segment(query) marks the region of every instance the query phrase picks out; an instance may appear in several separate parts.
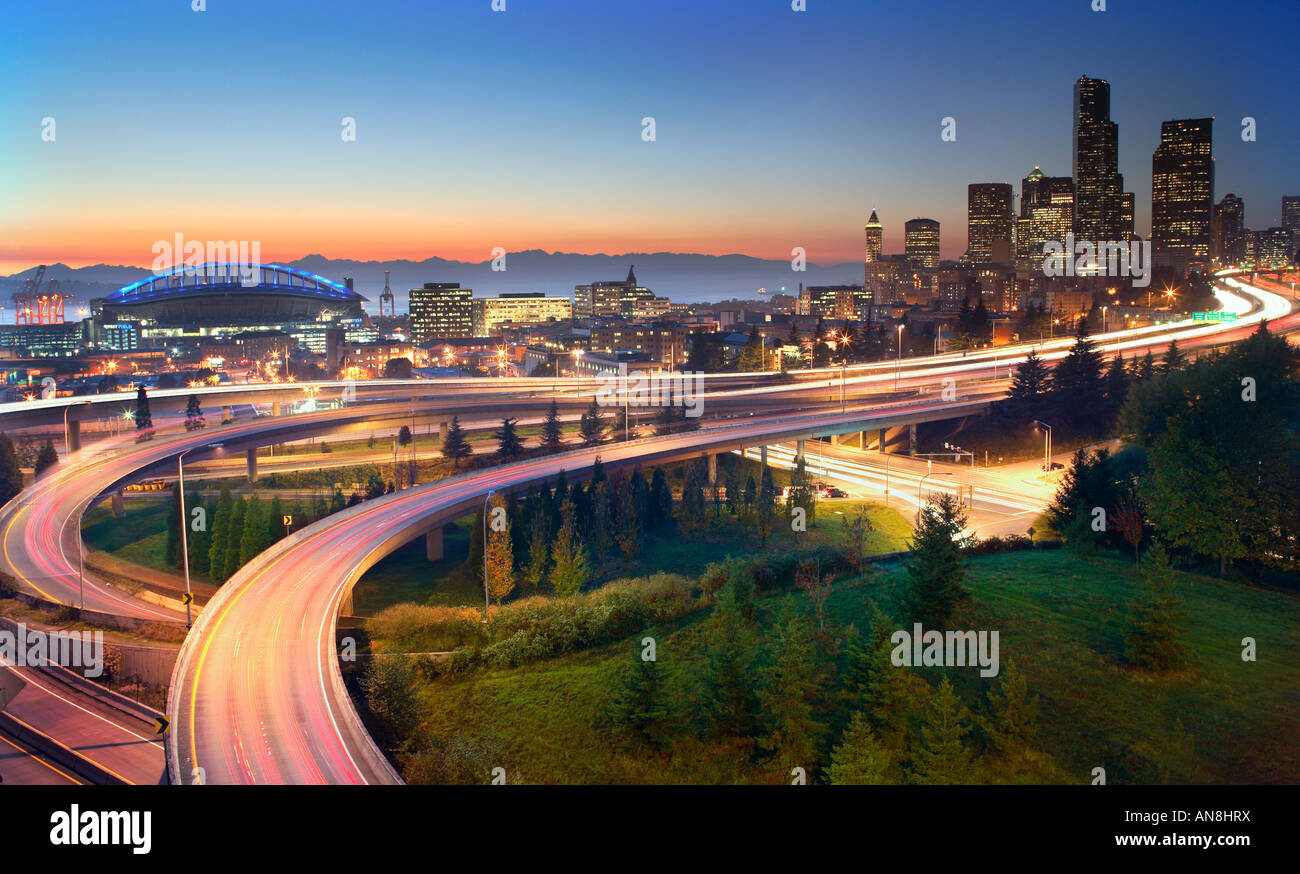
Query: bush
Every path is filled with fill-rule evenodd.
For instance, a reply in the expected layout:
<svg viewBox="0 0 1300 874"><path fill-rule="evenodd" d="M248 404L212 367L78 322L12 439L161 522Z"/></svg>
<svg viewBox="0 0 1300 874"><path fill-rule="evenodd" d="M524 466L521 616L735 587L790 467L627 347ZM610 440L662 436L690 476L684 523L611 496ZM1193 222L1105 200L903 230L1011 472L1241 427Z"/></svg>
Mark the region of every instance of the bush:
<svg viewBox="0 0 1300 874"><path fill-rule="evenodd" d="M1009 535L1005 537L994 536L979 540L968 548L967 552L980 555L1015 551L1033 548L1033 541L1028 537L1021 535Z"/></svg>
<svg viewBox="0 0 1300 874"><path fill-rule="evenodd" d="M487 641L481 612L469 607L435 607L406 603L389 607L366 621L366 631L376 643L377 652L445 652L468 646L479 646Z"/></svg>

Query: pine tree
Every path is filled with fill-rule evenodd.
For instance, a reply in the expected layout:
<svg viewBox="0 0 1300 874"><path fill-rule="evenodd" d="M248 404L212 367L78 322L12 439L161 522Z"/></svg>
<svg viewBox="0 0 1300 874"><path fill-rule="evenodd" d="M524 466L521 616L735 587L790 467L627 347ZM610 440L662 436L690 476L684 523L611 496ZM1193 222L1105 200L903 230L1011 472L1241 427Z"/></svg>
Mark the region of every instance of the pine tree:
<svg viewBox="0 0 1300 874"><path fill-rule="evenodd" d="M672 511L673 507L672 494L668 486L664 471L656 466L653 473L649 491L649 512L647 516L647 527L651 529L661 529L671 525L673 517Z"/></svg>
<svg viewBox="0 0 1300 874"><path fill-rule="evenodd" d="M586 529L586 543L595 569L599 570L603 565L613 542L611 531L611 515L612 507L610 497L609 483L605 481L590 484L588 491L590 496L589 524Z"/></svg>
<svg viewBox="0 0 1300 874"><path fill-rule="evenodd" d="M740 353L737 365L738 370L744 372L754 372L762 369L763 348L762 339L756 325L751 330L746 342Z"/></svg>
<svg viewBox="0 0 1300 874"><path fill-rule="evenodd" d="M733 458L726 456L727 463L725 474L725 496L727 509L733 516L739 512L743 493L743 482L741 478L740 466L734 462Z"/></svg>
<svg viewBox="0 0 1300 874"><path fill-rule="evenodd" d="M223 558L224 575L223 580L232 576L243 565L240 559L242 538L247 507L247 500L242 497L234 501L229 526L229 538Z"/></svg>
<svg viewBox="0 0 1300 874"><path fill-rule="evenodd" d="M249 562L267 547L267 521L263 504L259 496L255 494L247 502L242 525L242 533L239 544L239 566L241 567Z"/></svg>
<svg viewBox="0 0 1300 874"><path fill-rule="evenodd" d="M1137 371L1136 376L1139 380L1146 381L1151 379L1154 375L1156 371L1153 354L1149 349L1146 354L1137 366Z"/></svg>
<svg viewBox="0 0 1300 874"><path fill-rule="evenodd" d="M561 507L561 525L552 545L551 557L553 565L551 577L552 584L558 595L574 595L580 591L588 576L588 555L585 547L581 542L577 527L573 501L565 501Z"/></svg>
<svg viewBox="0 0 1300 874"><path fill-rule="evenodd" d="M638 648L632 661L626 664L610 693L606 710L606 720L616 733L634 742L654 748L660 747L670 735L669 717L671 712L661 670L656 661L643 659Z"/></svg>
<svg viewBox="0 0 1300 874"><path fill-rule="evenodd" d="M908 586L900 600L905 618L933 628L944 628L959 603L969 598L964 583L965 560L961 549L970 541L962 534L968 521L956 497L946 493L936 497L920 510L918 524L909 545L909 556L907 564Z"/></svg>
<svg viewBox="0 0 1300 874"><path fill-rule="evenodd" d="M718 603L705 631L706 654L701 681L700 708L706 730L714 736L741 739L752 738L757 721L757 700L754 690L752 671L758 649L753 630L746 621L734 582L728 582L719 593Z"/></svg>
<svg viewBox="0 0 1300 874"><path fill-rule="evenodd" d="M472 448L466 439L459 423L458 416L454 416L443 441L441 451L442 457L453 460L453 467L458 468L461 459L465 458L472 454Z"/></svg>
<svg viewBox="0 0 1300 874"><path fill-rule="evenodd" d="M205 427L206 422L201 409L199 400L197 394L191 394L187 401L185 425L187 431L191 431L200 429Z"/></svg>
<svg viewBox="0 0 1300 874"><path fill-rule="evenodd" d="M502 419L501 425L492 435L498 442L497 456L508 462L522 455L524 446L518 435L516 426L517 418L509 417Z"/></svg>
<svg viewBox="0 0 1300 874"><path fill-rule="evenodd" d="M1108 408L1109 418L1108 427L1113 425L1125 403L1129 389L1129 374L1122 355L1118 355L1112 361L1106 374L1105 383L1105 392Z"/></svg>
<svg viewBox="0 0 1300 874"><path fill-rule="evenodd" d="M1171 338L1169 345L1165 354L1162 359L1159 372L1166 374L1176 372L1183 369L1186 365L1186 361L1185 357L1177 345L1176 339Z"/></svg>
<svg viewBox="0 0 1300 874"><path fill-rule="evenodd" d="M1131 623L1126 635L1126 655L1130 663L1152 672L1166 672L1182 667L1185 662L1185 648L1178 638L1181 630L1178 622L1184 614L1164 547L1158 543L1148 551L1147 560L1141 573L1141 593L1131 609L1132 615Z"/></svg>
<svg viewBox="0 0 1300 874"><path fill-rule="evenodd" d="M770 467L764 466L762 470L761 481L757 497L756 512L756 521L762 544L766 544L766 539L770 535L777 516L777 510L776 497L778 493L773 480Z"/></svg>
<svg viewBox="0 0 1300 874"><path fill-rule="evenodd" d="M1009 412L1018 419L1029 421L1040 418L1045 415L1045 407L1050 380L1048 370L1035 351L1031 349L1025 360L1016 367L1008 392L1008 400Z"/></svg>
<svg viewBox="0 0 1300 874"><path fill-rule="evenodd" d="M614 538L625 562L634 558L640 553L642 538L642 520L636 482L640 477L634 479L629 477L620 478L617 482L617 506L615 519Z"/></svg>
<svg viewBox="0 0 1300 874"><path fill-rule="evenodd" d="M0 506L13 499L23 488L23 478L19 461L14 444L7 435L0 433Z"/></svg>
<svg viewBox="0 0 1300 874"><path fill-rule="evenodd" d="M690 531L702 529L707 523L703 485L706 474L701 471L701 461L691 461L686 464L682 496L679 511L679 518L685 528Z"/></svg>
<svg viewBox="0 0 1300 874"><path fill-rule="evenodd" d="M44 443L35 461L34 470L34 476L39 477L46 471L58 466L59 460L57 452L53 444L52 440L47 438Z"/></svg>
<svg viewBox="0 0 1300 874"><path fill-rule="evenodd" d="M828 774L833 785L880 785L888 782L887 776L893 765L893 753L874 734L869 720L860 712L855 712L851 718L838 746L834 749Z"/></svg>
<svg viewBox="0 0 1300 874"><path fill-rule="evenodd" d="M1039 710L1037 696L1029 696L1025 677L1017 668L1013 660L1009 660L1001 670L997 688L988 690L987 696L991 714L978 720L992 750L1007 762L1022 760L1029 752L1037 735Z"/></svg>
<svg viewBox="0 0 1300 874"><path fill-rule="evenodd" d="M969 712L961 702L946 675L933 695L921 732L921 743L914 752L911 773L911 782L924 785L959 785L973 781L975 769L972 751L965 741L969 733Z"/></svg>
<svg viewBox="0 0 1300 874"><path fill-rule="evenodd" d="M539 441L541 446L548 451L553 452L563 448L562 427L559 416L557 402L553 399L543 423L542 432Z"/></svg>
<svg viewBox="0 0 1300 874"><path fill-rule="evenodd" d="M1051 402L1058 420L1066 423L1072 428L1087 433L1098 433L1103 427L1098 415L1105 408L1102 373L1102 359L1088 333L1085 320L1081 320L1077 329L1075 342L1067 356L1058 363L1052 373Z"/></svg>
<svg viewBox="0 0 1300 874"><path fill-rule="evenodd" d="M493 524L488 525L486 558L488 594L499 605L514 589L515 584L514 571L514 560L508 514L504 513L506 506L504 498L500 494L492 496L488 503L491 517L504 518L504 527Z"/></svg>
<svg viewBox="0 0 1300 874"><path fill-rule="evenodd" d="M201 494L193 490L186 499L187 518L183 522L189 526L187 537L189 549L190 574L207 575L209 571L209 558L214 507L205 502ZM202 517L205 523L200 529L196 530L193 524L195 507L203 509Z"/></svg>
<svg viewBox="0 0 1300 874"><path fill-rule="evenodd" d="M223 583L230 575L226 570L226 555L229 548L234 510L234 503L229 487L222 487L215 509L211 519L211 544L209 550L209 576L214 582Z"/></svg>
<svg viewBox="0 0 1300 874"><path fill-rule="evenodd" d="M533 593L540 591L546 579L549 566L550 528L546 513L539 503L534 512L530 515L529 524L528 562L522 572L523 578Z"/></svg>
<svg viewBox="0 0 1300 874"><path fill-rule="evenodd" d="M580 435L585 446L591 446L598 445L602 442L607 425L607 417L603 415L601 408L594 397L591 404L581 417L580 422Z"/></svg>
<svg viewBox="0 0 1300 874"><path fill-rule="evenodd" d="M264 543L268 547L282 538L285 534L284 517L285 513L283 503L279 495L275 495L270 502L266 515L266 530Z"/></svg>
<svg viewBox="0 0 1300 874"><path fill-rule="evenodd" d="M815 496L807 470L806 459L803 455L799 455L791 472L790 485L787 497L787 515L792 518L794 509L798 508L803 510L805 521L809 526L815 522L815 509L816 505ZM792 525L792 533L796 546L801 532Z"/></svg>
<svg viewBox="0 0 1300 874"><path fill-rule="evenodd" d="M145 386L142 384L138 387L134 417L137 433L137 441L151 439L153 435L153 426L150 409L150 405Z"/></svg>
<svg viewBox="0 0 1300 874"><path fill-rule="evenodd" d="M795 766L810 768L817 759L826 726L815 714L815 705L822 697L824 682L817 669L815 652L811 644L812 630L801 617L791 616L774 628L770 668L765 671L759 698L768 727L763 746L776 757L781 767L786 771Z"/></svg>

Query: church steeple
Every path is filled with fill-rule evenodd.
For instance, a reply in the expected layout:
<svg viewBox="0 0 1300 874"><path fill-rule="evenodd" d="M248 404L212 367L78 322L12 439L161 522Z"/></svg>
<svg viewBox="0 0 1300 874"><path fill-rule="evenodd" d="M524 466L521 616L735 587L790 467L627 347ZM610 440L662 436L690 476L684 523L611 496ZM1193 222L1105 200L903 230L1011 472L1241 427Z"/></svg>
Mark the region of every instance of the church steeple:
<svg viewBox="0 0 1300 874"><path fill-rule="evenodd" d="M637 282L634 272L634 265L631 265L629 271L628 276L626 282L632 286L636 286Z"/></svg>

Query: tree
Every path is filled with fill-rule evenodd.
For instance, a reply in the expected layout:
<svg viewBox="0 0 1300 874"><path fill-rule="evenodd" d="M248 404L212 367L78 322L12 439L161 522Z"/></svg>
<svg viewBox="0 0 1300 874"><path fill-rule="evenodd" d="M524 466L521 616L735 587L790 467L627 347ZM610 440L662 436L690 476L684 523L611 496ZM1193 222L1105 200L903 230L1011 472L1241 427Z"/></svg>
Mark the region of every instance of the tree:
<svg viewBox="0 0 1300 874"><path fill-rule="evenodd" d="M879 785L887 782L887 775L893 764L892 752L874 735L869 719L861 712L854 712L838 746L834 749L828 774L833 785Z"/></svg>
<svg viewBox="0 0 1300 874"><path fill-rule="evenodd" d="M580 591L588 576L588 555L585 547L581 542L577 528L575 508L572 500L565 500L561 506L561 525L552 545L551 556L553 567L551 574L552 585L559 595L574 595Z"/></svg>
<svg viewBox="0 0 1300 874"><path fill-rule="evenodd" d="M225 581L229 575L226 569L226 558L230 543L234 503L229 487L222 487L211 522L212 540L209 550L209 575L212 580L219 584Z"/></svg>
<svg viewBox="0 0 1300 874"><path fill-rule="evenodd" d="M265 543L267 548L285 536L286 531L284 523L284 508L283 503L279 495L275 495L270 502L265 517L266 526Z"/></svg>
<svg viewBox="0 0 1300 874"><path fill-rule="evenodd" d="M730 580L720 591L717 604L705 630L706 653L701 680L700 711L707 732L717 737L744 739L751 737L757 720L757 702L752 675L752 668L758 649L753 630L746 621L735 582Z"/></svg>
<svg viewBox="0 0 1300 874"><path fill-rule="evenodd" d="M647 528L660 529L671 526L673 518L672 512L673 504L672 493L668 486L664 471L660 468L656 467L653 472L649 489L648 513L646 519Z"/></svg>
<svg viewBox="0 0 1300 874"><path fill-rule="evenodd" d="M486 571L486 584L489 595L500 606L504 598L508 597L515 587L514 562L509 515L505 512L506 504L505 500L500 494L494 494L489 500L489 522L487 526ZM476 532L476 536L481 535L482 531Z"/></svg>
<svg viewBox="0 0 1300 874"><path fill-rule="evenodd" d="M1130 663L1148 671L1158 673L1170 671L1180 667L1185 663L1185 648L1178 639L1180 633L1179 620L1184 615L1166 553L1162 545L1158 544L1149 550L1146 566L1141 575L1141 593L1132 607L1132 620L1126 635L1126 656Z"/></svg>
<svg viewBox="0 0 1300 874"><path fill-rule="evenodd" d="M1124 497L1120 501L1110 518L1112 525L1121 535L1126 542L1134 549L1136 566L1140 567L1140 545L1144 535L1145 525L1141 512L1130 498Z"/></svg>
<svg viewBox="0 0 1300 874"><path fill-rule="evenodd" d="M47 470L57 467L59 463L58 455L51 439L47 438L44 443L35 461L34 468L34 476L39 477Z"/></svg>
<svg viewBox="0 0 1300 874"><path fill-rule="evenodd" d="M679 517L686 529L692 531L704 528L707 524L707 518L704 491L703 487L707 476L703 460L692 460L685 465L685 471Z"/></svg>
<svg viewBox="0 0 1300 874"><path fill-rule="evenodd" d="M212 523L214 507L206 502L198 491L192 491L186 500L187 517L182 523L189 526L186 539L189 547L189 562L191 574L205 575L209 573L209 560L212 535ZM205 524L196 530L193 524L195 508L202 508Z"/></svg>
<svg viewBox="0 0 1300 874"><path fill-rule="evenodd" d="M187 431L191 431L205 428L206 422L201 409L199 400L197 394L191 394L187 401L185 425Z"/></svg>
<svg viewBox="0 0 1300 874"><path fill-rule="evenodd" d="M790 485L787 495L787 508L789 515L793 518L793 511L797 508L802 510L806 523L810 525L815 521L815 511L816 503L814 491L808 474L804 455L798 454L791 472ZM792 534L797 545L800 531L792 525Z"/></svg>
<svg viewBox="0 0 1300 874"><path fill-rule="evenodd" d="M458 468L461 459L468 457L473 451L464 434L459 422L458 416L454 416L443 441L441 451L442 457L453 460L453 467Z"/></svg>
<svg viewBox="0 0 1300 874"><path fill-rule="evenodd" d="M172 567L179 567L181 560L182 526L185 522L181 517L181 494L179 482L173 484L171 496L168 507L168 521L165 542L165 563Z"/></svg>
<svg viewBox="0 0 1300 874"><path fill-rule="evenodd" d="M398 379L409 380L412 376L412 363L409 357L397 357L390 358L385 362L383 370L383 378L388 379Z"/></svg>
<svg viewBox="0 0 1300 874"><path fill-rule="evenodd" d="M1035 351L1031 349L1025 360L1016 366L1008 392L1008 401L1009 411L1016 419L1030 421L1040 418L1044 415L1050 381L1048 370Z"/></svg>
<svg viewBox="0 0 1300 874"><path fill-rule="evenodd" d="M542 433L539 439L540 445L549 452L554 452L563 448L562 433L562 427L559 416L557 402L553 399L542 425Z"/></svg>
<svg viewBox="0 0 1300 874"><path fill-rule="evenodd" d="M763 361L764 355L763 340L759 333L757 326L753 326L746 342L740 353L737 364L737 370L744 372L755 372L763 369Z"/></svg>
<svg viewBox="0 0 1300 874"><path fill-rule="evenodd" d="M796 570L794 581L797 588L804 592L816 616L819 632L825 632L824 609L832 590L831 578L822 574L820 557L801 562Z"/></svg>
<svg viewBox="0 0 1300 874"><path fill-rule="evenodd" d="M248 499L244 515L239 548L239 567L244 566L268 546L268 525L262 501L256 494Z"/></svg>
<svg viewBox="0 0 1300 874"><path fill-rule="evenodd" d="M517 418L509 417L502 419L500 427L493 433L493 437L498 441L497 455L504 461L508 462L522 455L524 450L522 441L518 435L516 426Z"/></svg>
<svg viewBox="0 0 1300 874"><path fill-rule="evenodd" d="M1125 403L1129 388L1129 375L1122 355L1117 355L1112 361L1106 373L1104 390L1107 404L1107 427L1113 425Z"/></svg>
<svg viewBox="0 0 1300 874"><path fill-rule="evenodd" d="M655 659L643 659L638 648L632 661L624 667L610 693L606 713L607 723L619 734L634 742L654 748L660 747L669 735L670 708L662 674Z"/></svg>
<svg viewBox="0 0 1300 874"><path fill-rule="evenodd" d="M776 626L771 646L771 663L764 673L759 697L768 728L762 745L774 755L785 772L797 765L808 767L818 759L818 751L827 726L816 717L815 705L822 697L823 682L816 666L816 656L810 642L811 634L806 622L798 616L791 616Z"/></svg>
<svg viewBox="0 0 1300 874"><path fill-rule="evenodd" d="M529 527L528 562L521 572L532 593L539 591L546 579L549 565L549 549L550 525L545 511L539 503L529 518Z"/></svg>
<svg viewBox="0 0 1300 874"><path fill-rule="evenodd" d="M1085 320L1081 320L1076 333L1075 343L1065 358L1058 362L1051 375L1051 403L1058 420L1081 432L1096 433L1103 427L1098 412L1105 410L1102 371L1102 357L1089 335Z"/></svg>
<svg viewBox="0 0 1300 874"><path fill-rule="evenodd" d="M933 696L921 732L921 742L913 757L911 781L922 785L951 785L971 782L974 774L974 764L972 751L965 741L969 733L969 712L956 695L949 680L945 675Z"/></svg>
<svg viewBox="0 0 1300 874"><path fill-rule="evenodd" d="M589 553L597 570L603 565L613 542L611 531L611 510L610 487L608 481L601 481L590 485L588 490L590 495L590 519L586 534L586 542L589 547Z"/></svg>
<svg viewBox="0 0 1300 874"><path fill-rule="evenodd" d="M23 478L19 461L14 444L7 435L0 433L0 506L13 499L23 489Z"/></svg>
<svg viewBox="0 0 1300 874"><path fill-rule="evenodd" d="M151 439L153 435L153 426L148 398L145 386L142 384L138 387L134 417L137 434L137 441Z"/></svg>
<svg viewBox="0 0 1300 874"><path fill-rule="evenodd" d="M1178 347L1176 339L1171 338L1170 342L1165 354L1162 359L1159 371L1166 374L1179 371L1186 365L1186 358Z"/></svg>
<svg viewBox="0 0 1300 874"><path fill-rule="evenodd" d="M932 499L920 510L918 524L909 545L909 557L907 563L908 585L900 603L907 618L934 628L944 627L959 603L969 597L964 585L965 560L961 551L970 541L963 534L967 519L957 498L951 494L943 493Z"/></svg>
<svg viewBox="0 0 1300 874"><path fill-rule="evenodd" d="M399 430L397 441L400 447L405 447L411 444L414 440L410 427L407 425L403 424Z"/></svg>
<svg viewBox="0 0 1300 874"><path fill-rule="evenodd" d="M756 512L756 521L762 544L765 544L767 538L770 534L777 515L776 501L777 491L772 477L771 468L764 465L762 470L761 483L757 497Z"/></svg>
<svg viewBox="0 0 1300 874"><path fill-rule="evenodd" d="M706 332L695 332L690 335L685 370L695 372L717 373L723 370L726 364L721 334L711 331Z"/></svg>
<svg viewBox="0 0 1300 874"><path fill-rule="evenodd" d="M1070 532L1094 542L1091 526L1094 508L1114 507L1120 494L1112 472L1111 457L1106 449L1091 451L1080 447L1075 453L1061 480L1053 500L1046 513L1049 522L1056 531L1063 534Z"/></svg>
<svg viewBox="0 0 1300 874"><path fill-rule="evenodd" d="M241 549L245 518L247 510L247 499L241 498L234 501L229 526L229 537L224 557L224 579L228 579L242 566L241 555Z"/></svg>
<svg viewBox="0 0 1300 874"><path fill-rule="evenodd" d="M1029 697L1026 679L1016 666L1014 660L1009 660L1000 673L998 686L987 693L991 713L988 717L982 717L978 721L993 751L1007 761L1022 760L1030 751L1037 734L1039 709L1037 696Z"/></svg>
<svg viewBox="0 0 1300 874"><path fill-rule="evenodd" d="M603 415L602 410L595 397L587 409L581 416L579 433L585 446L599 445L603 440L604 434L607 427L607 417Z"/></svg>
<svg viewBox="0 0 1300 874"><path fill-rule="evenodd" d="M632 478L622 477L615 481L616 507L614 530L614 539L626 563L640 552L642 536L642 522L636 485Z"/></svg>
<svg viewBox="0 0 1300 874"><path fill-rule="evenodd" d="M867 551L870 534L875 530L865 506L859 505L856 514L851 520L848 516L841 517L842 535L851 564L858 571L860 582L865 578Z"/></svg>

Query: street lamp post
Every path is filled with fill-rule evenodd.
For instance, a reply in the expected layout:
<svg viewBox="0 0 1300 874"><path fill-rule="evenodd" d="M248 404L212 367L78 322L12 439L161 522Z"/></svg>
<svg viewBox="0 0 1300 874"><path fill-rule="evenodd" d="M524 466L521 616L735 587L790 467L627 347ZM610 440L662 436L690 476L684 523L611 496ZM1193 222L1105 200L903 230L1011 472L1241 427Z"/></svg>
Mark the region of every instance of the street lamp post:
<svg viewBox="0 0 1300 874"><path fill-rule="evenodd" d="M904 324L897 325L897 335L898 339L897 346L897 359L896 368L895 391L897 391L899 382L899 378L901 371L901 340Z"/></svg>
<svg viewBox="0 0 1300 874"><path fill-rule="evenodd" d="M181 452L178 458L178 487L180 499L180 505L182 540L182 547L186 600L186 629L191 628L192 624L191 606L192 600L190 574L188 560L188 540L187 536L188 524L187 512L185 505L185 494L183 474L183 457L197 447Z"/></svg>
<svg viewBox="0 0 1300 874"><path fill-rule="evenodd" d="M1034 425L1044 430L1045 438L1045 450L1044 473L1044 480L1050 471L1051 437L1052 427L1038 420L1034 420Z"/></svg>

